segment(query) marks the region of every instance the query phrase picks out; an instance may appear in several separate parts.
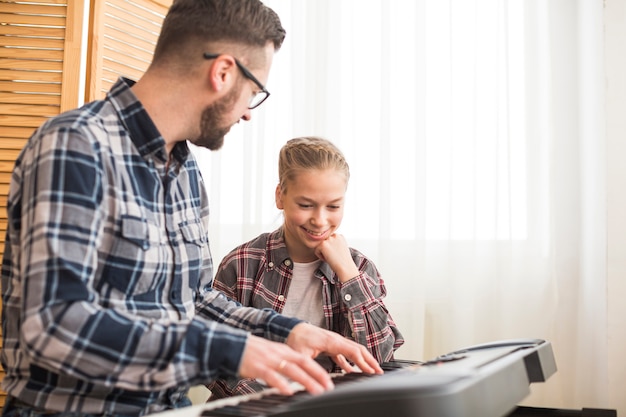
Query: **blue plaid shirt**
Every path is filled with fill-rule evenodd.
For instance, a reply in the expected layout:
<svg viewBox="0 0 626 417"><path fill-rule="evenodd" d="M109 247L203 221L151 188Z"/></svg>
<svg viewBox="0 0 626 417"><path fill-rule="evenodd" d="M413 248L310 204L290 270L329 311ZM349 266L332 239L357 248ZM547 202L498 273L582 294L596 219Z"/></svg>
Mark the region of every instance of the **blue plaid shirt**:
<svg viewBox="0 0 626 417"><path fill-rule="evenodd" d="M168 159L163 138L130 88L133 81L120 79L105 98L51 119L35 132L16 161L8 199L8 228L2 270L3 345L1 359L6 375L1 386L8 394L38 408L60 412L105 413L140 415L169 409L186 394L189 386L236 374L249 333L283 342L297 322L269 310L246 309L212 288L212 263L207 236L208 200L199 169L185 142L177 143Z"/></svg>

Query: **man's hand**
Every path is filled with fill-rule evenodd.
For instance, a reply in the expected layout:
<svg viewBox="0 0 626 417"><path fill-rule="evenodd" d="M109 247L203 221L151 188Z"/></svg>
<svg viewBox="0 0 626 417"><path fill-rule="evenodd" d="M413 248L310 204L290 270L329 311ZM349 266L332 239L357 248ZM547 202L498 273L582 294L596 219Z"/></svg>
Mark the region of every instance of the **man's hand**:
<svg viewBox="0 0 626 417"><path fill-rule="evenodd" d="M263 379L269 386L277 388L283 394L288 395L293 394L294 391L288 380L298 382L309 392L313 394L319 394L334 387L330 375L308 354L298 352L285 344L270 341L253 335L249 335L239 369L240 376L246 378Z"/></svg>
<svg viewBox="0 0 626 417"><path fill-rule="evenodd" d="M357 366L362 372L373 374L383 374L382 369L374 357L369 353L365 347L338 334L304 322L293 328L285 344L270 341L253 335L249 335L240 365L239 373L242 378L263 379L269 386L277 388L282 394L288 395L293 394L294 390L288 380L299 382L309 393L318 394L335 387L328 372L313 359L321 354L325 354L332 358L345 372L353 372L354 368L350 362Z"/></svg>
<svg viewBox="0 0 626 417"><path fill-rule="evenodd" d="M308 323L300 323L293 328L286 342L291 347L295 350L304 354L309 357L314 358L321 354L325 354L332 358L345 372L352 372L355 370L348 361L350 361L360 369L363 373L378 374L383 374L382 369L376 360L365 347L344 337L337 333L323 329Z"/></svg>

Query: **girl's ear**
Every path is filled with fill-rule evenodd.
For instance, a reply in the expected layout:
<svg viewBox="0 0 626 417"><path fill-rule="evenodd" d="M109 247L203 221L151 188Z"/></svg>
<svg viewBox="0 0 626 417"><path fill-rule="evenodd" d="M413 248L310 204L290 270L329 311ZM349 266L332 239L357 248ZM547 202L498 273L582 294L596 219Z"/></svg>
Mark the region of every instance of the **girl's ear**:
<svg viewBox="0 0 626 417"><path fill-rule="evenodd" d="M276 187L275 194L275 198L276 206L279 210L283 210L282 192L283 191L279 183Z"/></svg>

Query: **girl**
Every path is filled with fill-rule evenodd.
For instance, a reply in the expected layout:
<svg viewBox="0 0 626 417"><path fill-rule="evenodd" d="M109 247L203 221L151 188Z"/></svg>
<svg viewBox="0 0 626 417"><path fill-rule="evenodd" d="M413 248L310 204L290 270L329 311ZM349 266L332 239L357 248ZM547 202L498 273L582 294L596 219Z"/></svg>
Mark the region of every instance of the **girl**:
<svg viewBox="0 0 626 417"><path fill-rule="evenodd" d="M279 153L279 182L275 191L276 207L283 211L284 221L280 228L271 233L265 233L233 250L221 261L213 286L246 306L261 308L271 308L285 315L297 317L324 328L332 330L365 346L380 363L392 360L395 352L404 341L382 300L386 294L385 286L375 265L360 252L349 247L343 235L336 233L343 218L345 194L349 178L349 167L340 150L327 140L315 137L304 137L288 140ZM231 379L217 381L208 386L212 393L211 400L227 396L251 393L267 387L253 380ZM327 357L317 359L331 372L341 370Z"/></svg>

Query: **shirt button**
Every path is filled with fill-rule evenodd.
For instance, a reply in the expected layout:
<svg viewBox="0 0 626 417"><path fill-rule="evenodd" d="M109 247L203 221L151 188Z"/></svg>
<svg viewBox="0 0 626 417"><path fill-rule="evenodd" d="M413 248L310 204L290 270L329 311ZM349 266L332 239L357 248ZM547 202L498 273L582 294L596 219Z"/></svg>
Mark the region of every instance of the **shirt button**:
<svg viewBox="0 0 626 417"><path fill-rule="evenodd" d="M352 297L351 296L350 294L346 294L344 297L345 301L350 301Z"/></svg>
<svg viewBox="0 0 626 417"><path fill-rule="evenodd" d="M284 265L289 266L293 263L291 261L290 259L286 259L284 262Z"/></svg>
<svg viewBox="0 0 626 417"><path fill-rule="evenodd" d="M268 264L269 268L273 268L274 267L274 263L273 262L269 262Z"/></svg>
<svg viewBox="0 0 626 417"><path fill-rule="evenodd" d="M283 302L285 298L284 295L282 295L282 294L278 296L278 300L282 302L282 300Z"/></svg>

